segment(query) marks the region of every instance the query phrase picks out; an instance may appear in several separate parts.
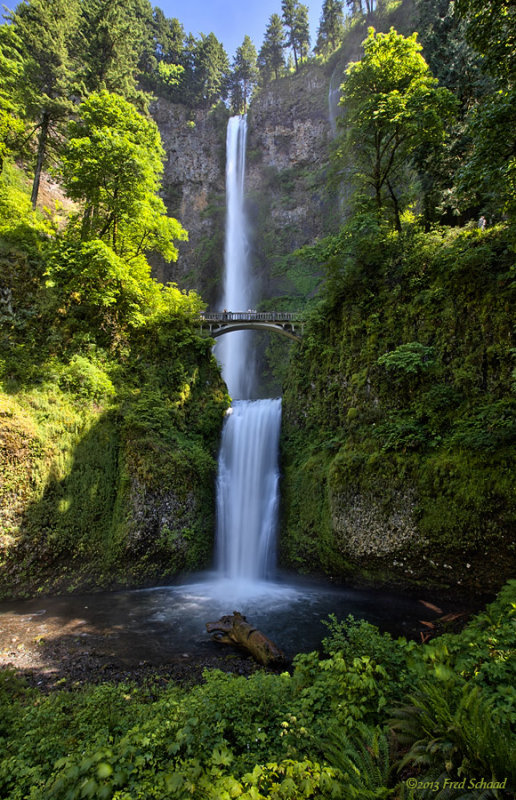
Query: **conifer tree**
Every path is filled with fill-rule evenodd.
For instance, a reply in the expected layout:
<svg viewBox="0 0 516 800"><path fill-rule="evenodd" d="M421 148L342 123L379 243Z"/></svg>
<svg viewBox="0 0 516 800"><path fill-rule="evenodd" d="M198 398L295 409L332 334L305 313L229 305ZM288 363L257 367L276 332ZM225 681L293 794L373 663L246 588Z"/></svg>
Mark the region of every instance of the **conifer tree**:
<svg viewBox="0 0 516 800"><path fill-rule="evenodd" d="M257 56L256 49L249 36L246 35L241 46L237 49L233 67L231 100L234 111L238 113L242 111L246 113L249 100L256 85L258 76L257 63Z"/></svg>
<svg viewBox="0 0 516 800"><path fill-rule="evenodd" d="M38 140L35 169L31 200L35 209L39 190L41 173L52 150L59 147L62 136L61 126L74 107L73 96L76 64L72 54L79 18L79 0L31 0L21 4L9 16L19 38L23 61L23 68L18 84L20 95L27 117L37 123L33 131L38 133Z"/></svg>
<svg viewBox="0 0 516 800"><path fill-rule="evenodd" d="M341 40L343 32L343 0L324 0L318 33L316 48L316 52L323 55L327 55L337 48Z"/></svg>
<svg viewBox="0 0 516 800"><path fill-rule="evenodd" d="M285 66L285 61L283 52L285 45L285 35L281 19L278 14L272 14L269 21L265 34L263 43L258 56L258 66L262 82L266 83L271 80L272 74L277 80Z"/></svg>
<svg viewBox="0 0 516 800"><path fill-rule="evenodd" d="M152 24L152 8L148 0L89 0L82 4L81 35L80 53L83 66L81 77L87 92L105 90L116 93L144 107L147 99L138 89L138 65L145 49L145 42Z"/></svg>
<svg viewBox="0 0 516 800"><path fill-rule="evenodd" d="M287 29L286 46L291 47L293 52L296 72L300 60L308 55L310 43L308 13L308 8L297 0L282 0L282 9L283 23Z"/></svg>
<svg viewBox="0 0 516 800"><path fill-rule="evenodd" d="M13 149L17 135L23 131L23 124L20 118L21 109L18 105L16 95L16 86L22 73L23 65L20 53L20 41L16 34L14 25L1 25L0 30L0 172L2 171L4 159Z"/></svg>
<svg viewBox="0 0 516 800"><path fill-rule="evenodd" d="M208 36L201 34L201 38L196 42L193 54L193 96L194 104L209 106L226 96L230 69L228 57L223 46L211 32Z"/></svg>

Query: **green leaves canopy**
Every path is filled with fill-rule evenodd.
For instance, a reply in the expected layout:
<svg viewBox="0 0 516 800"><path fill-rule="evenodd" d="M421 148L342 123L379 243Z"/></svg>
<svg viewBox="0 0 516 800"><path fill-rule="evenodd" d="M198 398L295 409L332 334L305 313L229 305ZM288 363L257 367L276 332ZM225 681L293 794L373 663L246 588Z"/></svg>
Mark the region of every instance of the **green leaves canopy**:
<svg viewBox="0 0 516 800"><path fill-rule="evenodd" d="M387 201L392 204L396 227L400 228L401 201L397 183L415 148L443 142L446 120L450 118L455 104L452 93L438 86L422 56L416 33L406 39L392 28L388 34L376 33L372 27L364 43L364 56L361 61L349 64L346 80L342 86L341 105L345 107L344 132L335 155L338 167L346 166L354 171L358 186L374 197L377 209L381 210Z"/></svg>
<svg viewBox="0 0 516 800"><path fill-rule="evenodd" d="M163 201L156 196L162 167L163 150L156 124L138 113L133 106L122 98L104 91L93 95L80 106L78 119L70 124L70 140L63 161L64 180L68 195L73 199L85 201L82 229L82 239L98 238L108 241L117 254L131 258L151 249L159 250L168 260L175 260L177 252L172 239L186 240L186 233L178 222L167 217Z"/></svg>

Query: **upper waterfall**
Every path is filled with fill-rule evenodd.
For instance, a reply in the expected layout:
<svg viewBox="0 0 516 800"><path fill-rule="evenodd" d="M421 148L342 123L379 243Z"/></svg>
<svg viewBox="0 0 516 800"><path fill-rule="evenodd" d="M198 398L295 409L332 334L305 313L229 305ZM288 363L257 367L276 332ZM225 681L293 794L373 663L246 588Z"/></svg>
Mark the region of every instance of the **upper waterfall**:
<svg viewBox="0 0 516 800"><path fill-rule="evenodd" d="M254 303L253 282L250 272L248 240L248 228L245 212L244 195L246 156L247 121L245 115L232 117L228 122L226 145L227 158L226 167L226 205L227 209L225 241L225 265L224 288L222 303L223 308L229 311L245 311ZM247 332L239 332L227 337L217 345L217 356L222 366L222 372L232 399L246 399L252 396L255 380L255 361L250 345L251 334Z"/></svg>

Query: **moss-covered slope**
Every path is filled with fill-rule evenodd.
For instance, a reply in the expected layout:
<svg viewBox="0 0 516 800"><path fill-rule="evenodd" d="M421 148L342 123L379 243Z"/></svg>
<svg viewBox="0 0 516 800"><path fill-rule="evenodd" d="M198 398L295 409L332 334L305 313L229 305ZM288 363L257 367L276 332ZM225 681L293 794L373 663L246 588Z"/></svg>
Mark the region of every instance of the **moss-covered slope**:
<svg viewBox="0 0 516 800"><path fill-rule="evenodd" d="M6 597L29 593L145 583L210 564L214 526L214 493L217 441L228 397L206 343L191 335L189 370L180 390L159 380L160 367L150 361L142 365L139 376L118 376L115 396L93 395L86 359L82 359L80 372L69 365L54 365L54 381L44 380L38 385L0 394L0 595ZM73 372L73 385L66 387L66 378Z"/></svg>
<svg viewBox="0 0 516 800"><path fill-rule="evenodd" d="M318 250L328 269L325 299L310 320L303 343L295 352L285 390L283 448L284 480L284 520L281 548L283 561L306 571L316 566L331 575L341 575L350 569L389 580L444 585L492 586L500 583L516 566L515 524L516 518L515 469L516 413L514 358L514 255L503 228L425 233L408 230L399 236L363 219Z"/></svg>

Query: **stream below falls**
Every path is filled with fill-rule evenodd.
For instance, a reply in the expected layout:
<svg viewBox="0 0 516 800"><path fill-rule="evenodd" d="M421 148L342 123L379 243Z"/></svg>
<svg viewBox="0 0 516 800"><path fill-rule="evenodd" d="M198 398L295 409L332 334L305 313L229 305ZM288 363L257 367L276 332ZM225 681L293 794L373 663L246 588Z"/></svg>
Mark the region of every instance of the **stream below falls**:
<svg viewBox="0 0 516 800"><path fill-rule="evenodd" d="M212 641L205 628L206 622L216 620L222 615L238 610L281 647L289 659L296 653L318 649L327 630L322 621L332 612L341 620L350 614L363 618L396 635L420 638L419 632L429 630L422 622L435 620L438 614L426 606L417 595L376 589L336 587L312 579L302 580L292 575L281 575L281 582L239 582L232 579L221 580L220 576L203 573L187 583L146 589L53 597L0 603L0 665L34 667L42 672L57 670L61 659L93 655L99 659L129 670L143 663L157 667L181 660L192 665L201 662L208 666L215 657L243 655L238 649ZM439 605L443 612L470 610L462 605L423 596Z"/></svg>

